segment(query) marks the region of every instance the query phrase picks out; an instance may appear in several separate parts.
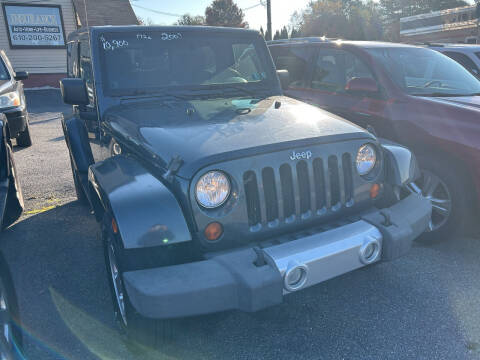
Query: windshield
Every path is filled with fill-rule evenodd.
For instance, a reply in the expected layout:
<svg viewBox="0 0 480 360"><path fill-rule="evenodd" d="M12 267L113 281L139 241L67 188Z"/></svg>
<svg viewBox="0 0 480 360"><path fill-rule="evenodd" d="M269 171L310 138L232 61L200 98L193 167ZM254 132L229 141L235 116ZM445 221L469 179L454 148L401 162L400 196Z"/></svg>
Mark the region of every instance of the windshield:
<svg viewBox="0 0 480 360"><path fill-rule="evenodd" d="M419 48L406 48L382 48L368 49L367 51L383 64L391 79L408 94L422 96L466 96L480 93L480 82L460 64L446 56L438 52L429 49Z"/></svg>
<svg viewBox="0 0 480 360"><path fill-rule="evenodd" d="M99 43L104 89L108 95L124 95L144 93L154 93L166 88L199 87L205 88L228 84L248 88L256 86L270 85L274 78L271 70L272 65L267 62L265 47L256 36L226 36L222 33L213 33L186 31L171 32L153 31L132 32L107 32L100 36Z"/></svg>

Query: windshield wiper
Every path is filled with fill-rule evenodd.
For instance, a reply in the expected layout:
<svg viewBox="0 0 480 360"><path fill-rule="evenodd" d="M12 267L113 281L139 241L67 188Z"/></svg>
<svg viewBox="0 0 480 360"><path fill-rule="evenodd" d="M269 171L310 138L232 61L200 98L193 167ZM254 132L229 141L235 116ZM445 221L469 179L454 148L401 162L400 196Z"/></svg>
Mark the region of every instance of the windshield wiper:
<svg viewBox="0 0 480 360"><path fill-rule="evenodd" d="M247 89L242 86L240 86L232 84L225 84L224 87L228 89L228 88L234 90L239 91L246 95L251 97L256 98L258 97L258 90L256 91Z"/></svg>
<svg viewBox="0 0 480 360"><path fill-rule="evenodd" d="M179 100L186 100L186 97L175 94L163 92L151 92L144 90L140 90L136 90L131 92L126 95L123 96L123 100L132 100L140 98L144 99L153 98L171 98Z"/></svg>

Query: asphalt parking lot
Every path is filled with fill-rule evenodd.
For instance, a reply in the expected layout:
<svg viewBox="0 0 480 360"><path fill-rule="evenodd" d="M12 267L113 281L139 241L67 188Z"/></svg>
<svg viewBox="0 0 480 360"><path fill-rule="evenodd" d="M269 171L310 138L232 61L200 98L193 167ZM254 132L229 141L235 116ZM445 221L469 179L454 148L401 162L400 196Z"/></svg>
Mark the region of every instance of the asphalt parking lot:
<svg viewBox="0 0 480 360"><path fill-rule="evenodd" d="M101 245L96 238L96 224L88 210L76 202L68 156L61 128L61 113L70 110L61 103L58 91L27 92L34 145L27 149L16 149L15 157L26 201L26 211L20 221L1 235L1 247L10 266L20 306L21 325L25 332L25 355L27 359L66 359L70 360L103 359L436 359L480 359L480 237L478 229L474 228L447 243L431 246L416 245L408 256L390 263L384 263L357 271L287 297L283 304L255 314L232 312L182 320L176 340L166 348L140 355L125 343L114 324Z"/></svg>

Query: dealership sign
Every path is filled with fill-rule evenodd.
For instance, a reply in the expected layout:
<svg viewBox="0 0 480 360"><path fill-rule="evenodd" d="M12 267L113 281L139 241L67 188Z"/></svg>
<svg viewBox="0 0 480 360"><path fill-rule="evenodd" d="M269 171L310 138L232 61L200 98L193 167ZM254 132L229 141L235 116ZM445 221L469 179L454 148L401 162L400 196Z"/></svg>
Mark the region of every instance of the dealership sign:
<svg viewBox="0 0 480 360"><path fill-rule="evenodd" d="M65 46L65 41L63 21L61 7L56 5L33 5L23 4L3 3L3 12L9 36L9 40L11 48L61 48Z"/></svg>

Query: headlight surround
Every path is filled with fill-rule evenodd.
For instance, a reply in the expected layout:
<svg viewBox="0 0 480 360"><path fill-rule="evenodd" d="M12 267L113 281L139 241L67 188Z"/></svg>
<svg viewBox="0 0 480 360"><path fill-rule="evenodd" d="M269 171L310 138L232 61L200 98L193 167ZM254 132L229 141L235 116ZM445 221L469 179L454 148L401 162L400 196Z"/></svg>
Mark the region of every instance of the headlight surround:
<svg viewBox="0 0 480 360"><path fill-rule="evenodd" d="M0 96L0 108L5 108L17 106L20 106L21 102L19 94L16 92L10 92Z"/></svg>
<svg viewBox="0 0 480 360"><path fill-rule="evenodd" d="M357 171L361 176L365 176L373 170L376 164L377 158L376 150L374 146L370 144L364 144L359 148L356 159L356 165Z"/></svg>
<svg viewBox="0 0 480 360"><path fill-rule="evenodd" d="M203 207L209 209L220 207L228 198L231 190L231 185L227 175L219 171L210 171L200 177L195 187L195 194L197 202Z"/></svg>

